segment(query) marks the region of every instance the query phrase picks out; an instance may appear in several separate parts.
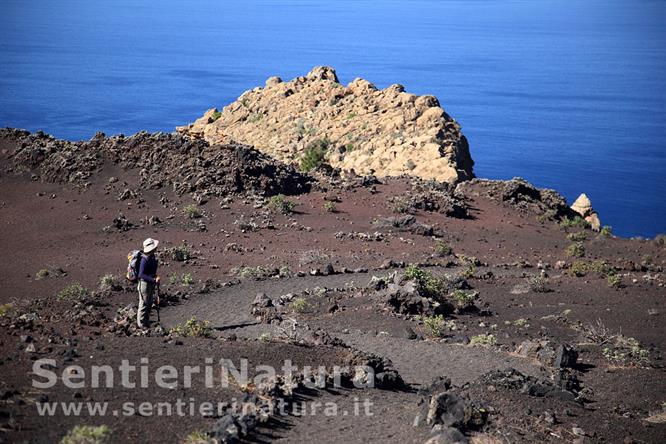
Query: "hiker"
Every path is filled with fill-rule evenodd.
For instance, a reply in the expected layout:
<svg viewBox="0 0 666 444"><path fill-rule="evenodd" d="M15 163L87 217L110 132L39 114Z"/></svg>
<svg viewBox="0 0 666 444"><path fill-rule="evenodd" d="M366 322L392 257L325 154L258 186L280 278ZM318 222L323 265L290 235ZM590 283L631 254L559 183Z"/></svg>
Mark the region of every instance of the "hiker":
<svg viewBox="0 0 666 444"><path fill-rule="evenodd" d="M156 286L159 285L160 277L157 276L158 262L155 256L155 252L160 241L148 237L143 243L143 252L141 255L138 276L138 281L139 303L137 317L137 323L140 328L148 328L150 312L153 304L153 299Z"/></svg>

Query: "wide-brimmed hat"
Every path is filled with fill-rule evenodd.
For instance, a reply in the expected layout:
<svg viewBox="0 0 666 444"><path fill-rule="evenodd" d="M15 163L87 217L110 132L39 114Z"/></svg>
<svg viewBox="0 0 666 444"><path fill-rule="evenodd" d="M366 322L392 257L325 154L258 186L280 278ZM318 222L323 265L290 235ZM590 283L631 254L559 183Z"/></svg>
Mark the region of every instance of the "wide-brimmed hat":
<svg viewBox="0 0 666 444"><path fill-rule="evenodd" d="M149 253L153 251L158 247L159 241L155 239L149 238L147 238L143 243L143 252L145 253Z"/></svg>

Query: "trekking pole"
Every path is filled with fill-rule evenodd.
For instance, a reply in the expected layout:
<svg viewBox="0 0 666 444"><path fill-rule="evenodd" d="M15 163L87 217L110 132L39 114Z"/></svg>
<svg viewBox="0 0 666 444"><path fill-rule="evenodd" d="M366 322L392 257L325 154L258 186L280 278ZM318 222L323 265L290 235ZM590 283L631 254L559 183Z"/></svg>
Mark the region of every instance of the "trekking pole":
<svg viewBox="0 0 666 444"><path fill-rule="evenodd" d="M158 280L156 288L157 292L156 305L158 321L159 322L157 323L161 325L160 314L160 284Z"/></svg>

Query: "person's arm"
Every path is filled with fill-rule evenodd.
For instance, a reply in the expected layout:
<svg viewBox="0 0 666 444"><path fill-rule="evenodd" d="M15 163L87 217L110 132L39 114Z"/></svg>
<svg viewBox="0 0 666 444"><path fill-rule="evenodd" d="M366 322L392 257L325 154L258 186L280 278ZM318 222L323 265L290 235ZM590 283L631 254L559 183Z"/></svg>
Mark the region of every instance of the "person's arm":
<svg viewBox="0 0 666 444"><path fill-rule="evenodd" d="M145 269L148 261L146 257L142 255L139 270L139 279L146 281L146 282L155 283L155 279L151 276L145 274Z"/></svg>

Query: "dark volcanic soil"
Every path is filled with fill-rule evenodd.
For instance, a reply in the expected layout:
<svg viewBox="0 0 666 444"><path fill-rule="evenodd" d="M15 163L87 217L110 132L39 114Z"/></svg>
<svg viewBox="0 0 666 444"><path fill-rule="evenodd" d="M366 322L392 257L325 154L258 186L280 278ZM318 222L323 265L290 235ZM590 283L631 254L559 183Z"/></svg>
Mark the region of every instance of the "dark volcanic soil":
<svg viewBox="0 0 666 444"><path fill-rule="evenodd" d="M563 227L559 220L571 215L552 194L535 192L518 182L471 181L454 191L403 178L376 181L365 178L307 177L243 147L210 147L171 135L141 135L125 139L94 138L90 143L75 145L4 129L0 134L0 244L5 257L0 264L0 346L0 442L56 442L77 424L108 425L113 442L183 442L192 431L211 431L222 414L162 417L154 415L39 416L37 403L108 401L111 409L121 409L123 404L185 400L220 402L258 392L252 387L207 388L195 381L189 389L66 388L61 380L50 389L33 388L32 364L38 359L55 359L58 375L69 366L119 365L124 358L137 365L146 357L152 368L162 365L204 365L206 357L281 367L286 358L299 367L347 365L357 351L389 358L407 387L298 389L295 399L306 404L337 405L338 414L277 414L243 434L244 441L327 442L426 442L433 425L413 425L432 396L444 392L466 399L487 416L482 423L454 425L474 442L666 442L666 375L661 354L666 348L664 268L666 257L663 241L609 237L578 226ZM114 321L119 310L137 303L135 290L123 282L127 253L149 236L159 239L162 283L161 326L141 334ZM436 295L409 292L403 277L411 263L449 284ZM520 353L519 346L544 341L550 348L565 344L578 352L577 362L557 366L542 353ZM210 338L183 338L163 332L195 316L213 328ZM77 281L94 295L62 301L58 293ZM280 192L296 205L291 213L269 197ZM478 293L470 303L455 307L458 286L467 294ZM191 258L180 262L167 250L184 245ZM263 292L273 306L258 312L252 302ZM372 415L353 413L358 400L372 402ZM388 300L394 289L410 308L396 309ZM429 386L440 375L451 379L449 391ZM100 290L102 276L114 275L119 286ZM566 249L576 242L584 248L580 259L568 255ZM149 153L157 171L146 167L135 153ZM521 376L491 376L489 372L515 369ZM437 313L444 313L439 333L431 329Z"/></svg>

